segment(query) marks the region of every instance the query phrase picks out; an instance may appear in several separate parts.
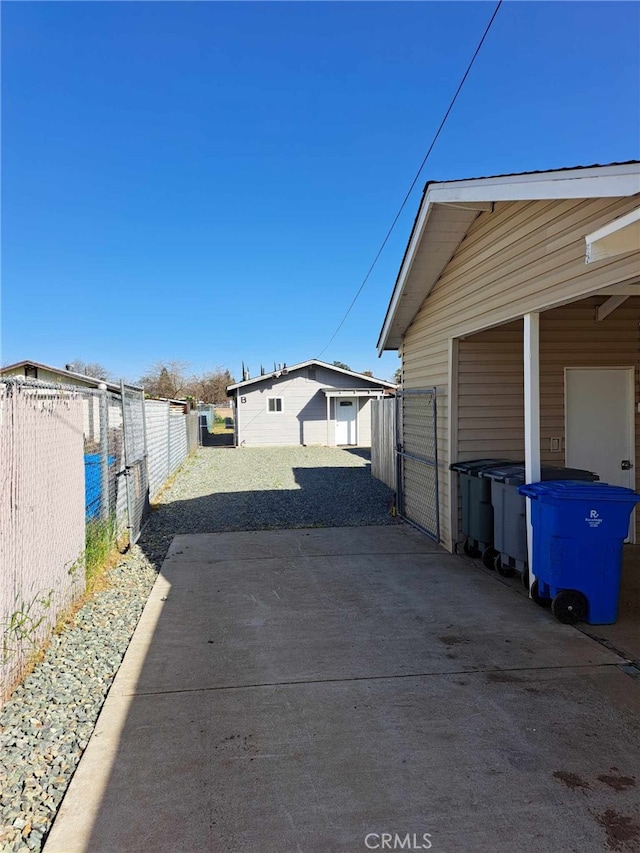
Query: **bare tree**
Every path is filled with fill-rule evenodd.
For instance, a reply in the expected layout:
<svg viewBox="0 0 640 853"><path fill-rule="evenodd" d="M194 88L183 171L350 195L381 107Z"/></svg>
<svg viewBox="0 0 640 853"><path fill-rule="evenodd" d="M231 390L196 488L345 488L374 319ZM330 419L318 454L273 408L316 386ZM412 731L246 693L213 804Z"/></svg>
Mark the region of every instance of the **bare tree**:
<svg viewBox="0 0 640 853"><path fill-rule="evenodd" d="M235 381L229 370L218 366L212 371L205 373L199 377L194 377L191 384L190 392L193 397L205 403L221 403L225 402L227 398L226 391L227 386L234 383Z"/></svg>
<svg viewBox="0 0 640 853"><path fill-rule="evenodd" d="M139 379L138 383L143 386L148 396L175 399L191 398L206 403L221 403L226 401L226 387L235 381L228 369L219 366L201 375L187 375L188 363L179 361L156 362L149 368L146 374Z"/></svg>
<svg viewBox="0 0 640 853"><path fill-rule="evenodd" d="M169 361L167 362L157 362L150 367L145 375L138 380L139 384L143 386L147 395L153 397L160 397L172 399L181 399L189 393L189 381L184 374L189 364L179 361Z"/></svg>
<svg viewBox="0 0 640 853"><path fill-rule="evenodd" d="M96 362L86 362L81 359L77 358L64 366L67 370L97 379L108 381L115 381L114 375L102 365Z"/></svg>

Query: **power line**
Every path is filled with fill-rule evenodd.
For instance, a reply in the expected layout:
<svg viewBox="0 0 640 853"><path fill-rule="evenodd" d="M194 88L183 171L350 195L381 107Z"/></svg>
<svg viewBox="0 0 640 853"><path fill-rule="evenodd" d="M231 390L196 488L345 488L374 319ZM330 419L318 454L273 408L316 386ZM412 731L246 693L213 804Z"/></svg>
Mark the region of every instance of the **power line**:
<svg viewBox="0 0 640 853"><path fill-rule="evenodd" d="M379 249L351 303L335 331L326 345L317 356L318 359L329 347L341 329L365 286L394 229L401 214L419 178L441 132L452 110L488 34L496 16L504 0L499 0L453 97L412 182Z"/></svg>

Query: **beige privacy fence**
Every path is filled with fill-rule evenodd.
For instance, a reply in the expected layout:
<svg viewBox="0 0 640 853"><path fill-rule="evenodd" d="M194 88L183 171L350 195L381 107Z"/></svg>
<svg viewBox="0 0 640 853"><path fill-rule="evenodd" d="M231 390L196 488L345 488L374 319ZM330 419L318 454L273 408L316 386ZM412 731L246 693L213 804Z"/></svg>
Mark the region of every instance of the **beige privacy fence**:
<svg viewBox="0 0 640 853"><path fill-rule="evenodd" d="M396 447L396 414L397 402L395 397L383 397L383 398L371 401L372 420L371 425L372 434L371 439L371 475L396 491L397 486Z"/></svg>
<svg viewBox="0 0 640 853"><path fill-rule="evenodd" d="M120 394L108 390L46 384L30 380L2 378L0 382L0 704L29 656L49 634L59 615L85 590L85 568L93 548L107 540L122 547L137 540L148 511L149 500L198 445L198 413L184 414L181 409L166 402L144 400L142 390L122 384ZM147 441L147 423L154 424L163 417L164 432Z"/></svg>

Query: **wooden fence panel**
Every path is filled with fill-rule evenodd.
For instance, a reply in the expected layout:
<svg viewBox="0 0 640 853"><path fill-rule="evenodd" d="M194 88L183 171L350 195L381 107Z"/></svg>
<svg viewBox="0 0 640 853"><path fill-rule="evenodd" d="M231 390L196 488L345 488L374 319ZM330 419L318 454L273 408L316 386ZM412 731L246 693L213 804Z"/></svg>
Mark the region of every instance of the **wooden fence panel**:
<svg viewBox="0 0 640 853"><path fill-rule="evenodd" d="M372 429L371 444L371 472L373 476L395 490L397 485L396 478L396 399L391 397L371 400L372 408L372 414L371 425Z"/></svg>

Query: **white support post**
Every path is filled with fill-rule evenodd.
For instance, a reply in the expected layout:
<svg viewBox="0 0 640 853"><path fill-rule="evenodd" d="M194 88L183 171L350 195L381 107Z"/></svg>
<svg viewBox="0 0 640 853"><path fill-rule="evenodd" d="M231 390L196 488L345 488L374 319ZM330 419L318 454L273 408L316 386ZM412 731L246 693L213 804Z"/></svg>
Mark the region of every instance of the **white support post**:
<svg viewBox="0 0 640 853"><path fill-rule="evenodd" d="M326 396L327 406L327 446L331 446L330 437L330 405L331 399L329 395Z"/></svg>
<svg viewBox="0 0 640 853"><path fill-rule="evenodd" d="M526 482L536 482L540 480L541 473L540 460L540 393L539 370L539 313L532 313L524 316L524 404L525 426L525 468ZM526 499L527 525L527 541L530 584L535 578L535 569L532 550L533 536L531 517L530 499Z"/></svg>
<svg viewBox="0 0 640 853"><path fill-rule="evenodd" d="M448 436L449 463L458 462L458 389L459 367L459 340L455 338L450 338L449 343L449 418ZM449 469L448 473L449 495L449 538L445 542L445 546L453 553L458 541L460 525L459 517L458 486L457 474Z"/></svg>

